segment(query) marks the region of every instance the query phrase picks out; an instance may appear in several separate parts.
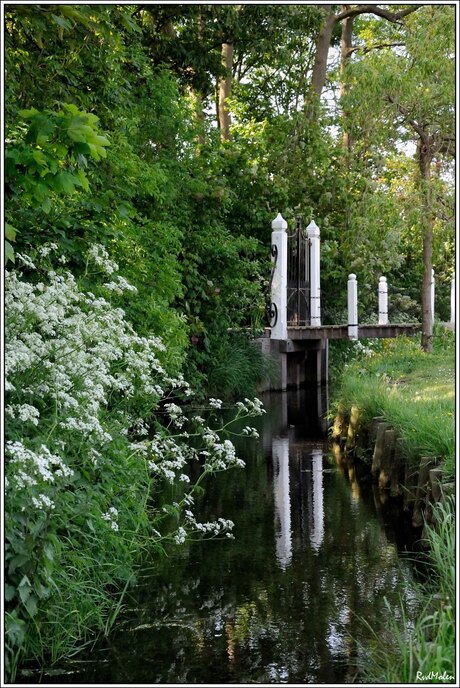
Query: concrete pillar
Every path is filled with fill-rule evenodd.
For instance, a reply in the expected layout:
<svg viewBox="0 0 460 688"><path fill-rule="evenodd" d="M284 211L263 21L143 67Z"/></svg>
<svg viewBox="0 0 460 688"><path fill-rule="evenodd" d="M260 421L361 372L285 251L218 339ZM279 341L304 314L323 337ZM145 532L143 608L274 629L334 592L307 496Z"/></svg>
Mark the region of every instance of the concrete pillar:
<svg viewBox="0 0 460 688"><path fill-rule="evenodd" d="M434 269L432 269L431 290L431 313L432 323L434 323L435 307L435 276Z"/></svg>
<svg viewBox="0 0 460 688"><path fill-rule="evenodd" d="M328 339L322 341L322 345L320 351L321 361L320 366L320 378L319 382L323 384L328 383L328 364L329 360L328 343Z"/></svg>
<svg viewBox="0 0 460 688"><path fill-rule="evenodd" d="M387 280L385 276L381 276L379 280L378 295L378 309L379 317L378 321L379 325L384 325L388 324L388 289Z"/></svg>
<svg viewBox="0 0 460 688"><path fill-rule="evenodd" d="M311 221L307 228L307 236L310 241L310 326L321 327L321 312L320 289L320 230L314 221Z"/></svg>
<svg viewBox="0 0 460 688"><path fill-rule="evenodd" d="M455 272L453 272L451 284L451 298L450 296L451 304L451 312L450 321L452 325L455 325L456 318L455 315L455 287L456 283L455 278Z"/></svg>
<svg viewBox="0 0 460 688"><path fill-rule="evenodd" d="M286 231L287 227L287 223L279 213L272 223L272 233L271 237L272 247L272 258L275 263L275 269L272 282L271 293L272 306L276 314L276 320L271 329L271 339L282 340L287 340L287 235Z"/></svg>
<svg viewBox="0 0 460 688"><path fill-rule="evenodd" d="M358 301L357 280L356 275L352 273L348 277L348 334L349 339L356 340L358 339Z"/></svg>
<svg viewBox="0 0 460 688"><path fill-rule="evenodd" d="M307 349L307 354L305 364L305 382L318 385L327 383L328 379L328 340L317 340L313 346Z"/></svg>

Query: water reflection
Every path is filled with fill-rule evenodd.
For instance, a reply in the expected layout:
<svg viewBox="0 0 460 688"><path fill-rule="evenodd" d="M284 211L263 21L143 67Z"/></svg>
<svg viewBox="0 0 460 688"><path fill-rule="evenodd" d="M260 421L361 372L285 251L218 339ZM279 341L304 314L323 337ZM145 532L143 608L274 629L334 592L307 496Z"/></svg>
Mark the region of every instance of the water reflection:
<svg viewBox="0 0 460 688"><path fill-rule="evenodd" d="M386 514L384 524L376 513L372 492L360 486L357 474L344 457L330 453L324 434L324 420L316 417L319 402L324 409L324 396L314 389L313 397L298 392L266 396L267 415L260 420L260 444L243 439L237 449L247 462L246 470L219 475L210 480L200 506L202 519L224 516L235 521L235 539L188 544L167 559L153 576L149 570L134 593L130 609L121 618L108 643L65 667L72 675L45 676L45 682L102 684L119 683L327 683L335 685L355 680L356 658L364 656L370 636L368 622L382 640L389 631L389 611L383 600L387 596L392 615L397 616L400 597L407 602L409 620L414 606L410 563L398 559L397 532Z"/></svg>
<svg viewBox="0 0 460 688"><path fill-rule="evenodd" d="M289 460L289 438L274 437L272 441L274 504L276 548L276 556L280 566L284 570L290 564L292 556L291 508L290 493Z"/></svg>
<svg viewBox="0 0 460 688"><path fill-rule="evenodd" d="M323 453L317 450L313 450L311 459L312 509L313 513L310 522L310 542L313 549L317 552L322 543L324 535L323 489Z"/></svg>

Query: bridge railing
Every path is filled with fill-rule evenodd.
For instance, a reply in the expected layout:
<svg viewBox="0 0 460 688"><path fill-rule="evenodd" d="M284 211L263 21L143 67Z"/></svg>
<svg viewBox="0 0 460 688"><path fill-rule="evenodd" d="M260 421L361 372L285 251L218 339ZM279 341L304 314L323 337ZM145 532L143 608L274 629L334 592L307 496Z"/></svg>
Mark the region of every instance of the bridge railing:
<svg viewBox="0 0 460 688"><path fill-rule="evenodd" d="M289 248L288 243L287 223L279 212L272 223L271 250L273 265L270 284L271 300L267 309L270 321L272 339L281 340L288 340L288 328L293 326L292 313L288 314L288 290L290 284L289 299L292 300L292 274L288 273ZM303 261L297 260L298 270L302 269L302 280L307 278L309 283L305 293L309 295L309 304L310 322L302 325L312 328L321 328L320 269L320 230L313 220L307 228L303 244L299 242L300 223L297 222L295 237L297 242L297 254L300 246L306 246L303 250L308 252ZM358 321L358 277L352 272L348 277L347 294L348 320L348 339L358 339L359 326ZM378 285L378 326L389 327L388 314L388 286L386 277L381 275ZM451 287L451 318L450 325L453 330L455 326L455 273L453 273ZM431 284L431 316L434 322L435 294L435 275L433 269ZM297 276L297 286L301 277L299 272ZM307 270L307 275L303 274Z"/></svg>

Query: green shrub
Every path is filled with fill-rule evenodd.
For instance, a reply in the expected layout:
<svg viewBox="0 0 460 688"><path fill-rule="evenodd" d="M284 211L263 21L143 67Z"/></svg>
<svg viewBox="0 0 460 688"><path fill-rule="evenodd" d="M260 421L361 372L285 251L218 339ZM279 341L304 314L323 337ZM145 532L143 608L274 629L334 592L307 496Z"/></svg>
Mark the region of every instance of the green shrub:
<svg viewBox="0 0 460 688"><path fill-rule="evenodd" d="M111 294L132 290L102 246L92 246L87 258L105 277L97 287L102 296L80 289L71 273L61 267L46 267L51 246L42 248L41 265L35 266L29 258L17 252L16 257L36 279L30 283L18 269L5 273L6 338L5 347L6 432L5 463L6 664L8 677L13 680L20 660L35 658L43 665L76 648L96 631L108 631L121 604L124 590L133 582L141 548L161 550L165 541L181 544L192 532L214 536L230 532L233 523L223 518L211 523L198 523L193 513L193 493L208 474L242 464L230 440L223 440L200 416L186 417L179 403L190 396L190 388L181 376L171 378L158 359L165 347L159 338L139 336L126 319L123 310L110 304ZM236 418L261 413L259 402L239 403ZM171 500L159 503L157 494L164 482L171 485ZM198 462L197 480L191 483L186 469L190 462ZM221 402L215 398L210 405L219 409Z"/></svg>

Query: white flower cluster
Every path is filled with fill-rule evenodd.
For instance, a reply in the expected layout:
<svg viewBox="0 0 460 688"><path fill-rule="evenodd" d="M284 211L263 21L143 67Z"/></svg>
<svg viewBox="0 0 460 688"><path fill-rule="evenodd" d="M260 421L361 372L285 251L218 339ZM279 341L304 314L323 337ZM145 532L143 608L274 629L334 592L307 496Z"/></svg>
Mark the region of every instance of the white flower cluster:
<svg viewBox="0 0 460 688"><path fill-rule="evenodd" d="M255 438L259 438L259 434L257 430L255 428L248 426L247 426L242 430L242 434L249 437Z"/></svg>
<svg viewBox="0 0 460 688"><path fill-rule="evenodd" d="M32 495L32 502L35 507L39 510L55 509L55 505L53 501L48 497L44 494L40 493L37 498Z"/></svg>
<svg viewBox="0 0 460 688"><path fill-rule="evenodd" d="M358 340L354 342L354 346L355 352L356 352L363 355L367 357L372 357L375 353L370 345L366 346L362 344L363 343Z"/></svg>
<svg viewBox="0 0 460 688"><path fill-rule="evenodd" d="M110 275L118 271L119 267L117 263L110 260L108 253L104 246L97 244L93 244L90 248L87 255L88 261L94 263L98 267L106 274Z"/></svg>
<svg viewBox="0 0 460 688"><path fill-rule="evenodd" d="M187 462L187 458L195 458L196 454L193 449L178 443L174 438L157 435L151 442L151 450L153 459L149 461L150 470L155 474L164 478L172 484L183 470Z"/></svg>
<svg viewBox="0 0 460 688"><path fill-rule="evenodd" d="M37 252L39 256L43 258L48 256L51 252L57 251L58 247L54 242L49 242L51 243L46 243L39 247Z"/></svg>
<svg viewBox="0 0 460 688"><path fill-rule="evenodd" d="M174 536L174 542L179 545L184 543L187 535L187 532L183 526L180 526Z"/></svg>
<svg viewBox="0 0 460 688"><path fill-rule="evenodd" d="M208 470L217 471L224 470L233 466L240 467L245 467L245 462L236 455L236 451L232 442L227 439L221 442L217 433L207 428L203 436L207 449L201 451L201 455L206 457L206 465Z"/></svg>
<svg viewBox="0 0 460 688"><path fill-rule="evenodd" d="M230 531L234 528L234 522L229 519L220 518L216 521L208 522L197 522L194 514L189 510L185 510L185 517L188 525L192 530L215 537L225 532L227 536L231 535Z"/></svg>
<svg viewBox="0 0 460 688"><path fill-rule="evenodd" d="M128 411L130 404L136 410L136 399L149 399L148 409L154 408L166 388L182 389L189 395L189 387L181 377L174 379L166 375L156 355L165 347L158 337L140 337L126 320L122 309L113 307L105 299L80 290L73 276L67 270L58 275L54 270L48 271L46 280L33 283L26 281L18 270L5 271L5 309L6 317L5 362L6 417L16 420L11 426L12 439L5 444L8 463L9 490L33 492L35 501L29 500L37 509L47 505L40 497L40 485L53 483L55 490L62 489L74 472L61 457L65 456L71 461L70 447L79 446L93 467L101 469L115 428L118 433L127 435L129 428L141 435L147 435L148 429L143 419ZM90 251L91 259L110 273L116 269L116 264L108 262L107 252L102 247L95 247ZM145 443L128 443L126 447L140 455L148 453ZM38 437L34 440L26 429L28 424L37 427ZM42 247L41 253L46 257L54 246ZM29 267L33 264L25 257L22 263Z"/></svg>
<svg viewBox="0 0 460 688"><path fill-rule="evenodd" d="M108 282L103 284L103 287L108 290L114 292L118 294L122 294L126 291L137 292L137 288L129 283L126 279L118 275L115 281Z"/></svg>
<svg viewBox="0 0 460 688"><path fill-rule="evenodd" d="M47 447L43 444L36 450L28 449L22 442L18 441L6 441L5 452L11 466L15 468L12 478L18 487L32 486L41 483L54 483L56 478L69 478L74 474L73 470L66 465L60 456L51 453Z"/></svg>
<svg viewBox="0 0 460 688"><path fill-rule="evenodd" d="M257 416L266 413L266 411L263 407L263 403L260 399L256 398L252 400L245 398L244 402L237 402L236 406L241 412L250 416Z"/></svg>
<svg viewBox="0 0 460 688"><path fill-rule="evenodd" d="M110 507L107 512L103 513L101 516L101 518L109 523L112 530L117 531L119 530L118 521L117 523L118 517L118 510L114 507Z"/></svg>
<svg viewBox="0 0 460 688"><path fill-rule="evenodd" d="M13 418L18 417L22 422L26 422L30 421L33 425L37 426L40 414L37 408L29 404L15 404L6 406L5 410L5 414Z"/></svg>
<svg viewBox="0 0 460 688"><path fill-rule="evenodd" d="M182 428L185 422L185 418L183 417L183 413L181 407L174 403L167 403L164 407L172 422L174 426L178 428Z"/></svg>
<svg viewBox="0 0 460 688"><path fill-rule="evenodd" d="M223 440L197 416L192 419L197 428L193 434L202 442L202 451L193 447L186 432L181 430L177 437L170 436L166 427L149 441L150 425L146 420L164 398L164 408L174 426L180 428L187 420L180 406L165 398L169 389L189 397L192 391L181 375L171 378L163 369L157 356L165 347L158 337L140 337L126 320L123 309L113 307L106 299L81 291L71 273L60 267L60 274L51 269L42 281L30 283L16 270L5 272L5 303L6 321L5 364L6 416L11 419L11 433L5 445L9 499L20 495L23 504L30 504L38 511L59 511L69 483L78 482L82 473L102 475L114 455L124 462L136 455L135 461L146 459L152 475L171 482L190 483L187 467L190 462L199 460L203 474L245 464L236 455L234 444L228 439ZM200 523L189 516L175 534L175 541L180 544L191 530L214 536L223 532L229 533L233 524L223 518L213 523ZM115 273L118 267L109 257L103 246L93 246L87 259L110 276L115 289L129 290L131 286ZM261 401L245 399L244 404L239 404L237 417L262 414ZM112 506L102 513L106 505L101 505L101 518L115 531L119 530L118 511ZM187 485L178 513L192 506L194 485ZM40 248L41 256L46 258L56 247L50 245ZM223 403L220 399L210 398L209 407L220 409ZM21 262L28 267L34 266L24 255ZM254 435L254 429L246 428L244 433Z"/></svg>
<svg viewBox="0 0 460 688"><path fill-rule="evenodd" d="M27 379L29 383L26 390L29 398L53 399L60 420L59 427L64 430L93 436L102 442L110 442L112 438L105 428L101 416L101 410L107 406L109 397L118 392L127 398L142 394L158 397L164 392L160 383L165 376L157 357L161 342L156 338L139 337L125 320L123 311L112 307L105 299L80 292L73 277L67 272L63 277L51 271L48 275L50 285L39 283L35 285L21 281L15 273L6 273L5 297L7 317L7 338L5 354L6 389L12 392L16 386L16 380ZM12 406L13 413L36 424L38 416L32 404L22 404L20 412L18 406Z"/></svg>

